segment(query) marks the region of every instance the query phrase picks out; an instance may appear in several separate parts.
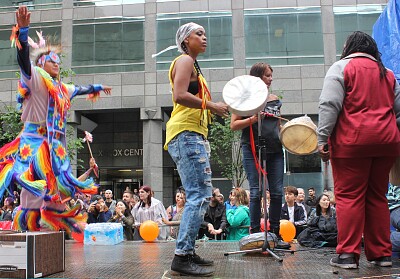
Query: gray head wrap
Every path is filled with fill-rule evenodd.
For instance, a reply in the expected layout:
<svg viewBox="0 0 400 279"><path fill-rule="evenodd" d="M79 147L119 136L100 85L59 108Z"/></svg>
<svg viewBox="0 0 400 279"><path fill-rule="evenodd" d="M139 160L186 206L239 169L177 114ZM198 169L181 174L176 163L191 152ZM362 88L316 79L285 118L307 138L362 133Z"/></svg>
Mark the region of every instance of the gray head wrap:
<svg viewBox="0 0 400 279"><path fill-rule="evenodd" d="M178 48L178 51L182 53L185 53L181 46L182 42L194 31L201 28L201 29L205 29L202 26L192 22L190 22L179 27L176 34L176 44Z"/></svg>
<svg viewBox="0 0 400 279"><path fill-rule="evenodd" d="M181 46L182 42L194 31L201 28L204 29L202 26L192 22L190 22L179 27L176 34L176 45L173 45L166 48L156 54L153 54L152 57L153 58L167 51L178 48L178 52L185 53Z"/></svg>

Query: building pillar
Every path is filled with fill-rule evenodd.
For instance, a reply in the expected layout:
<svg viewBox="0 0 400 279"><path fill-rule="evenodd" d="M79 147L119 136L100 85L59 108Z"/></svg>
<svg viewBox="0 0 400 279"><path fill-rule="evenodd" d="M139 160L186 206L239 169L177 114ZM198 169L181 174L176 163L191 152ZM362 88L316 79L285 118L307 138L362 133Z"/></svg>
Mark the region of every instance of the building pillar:
<svg viewBox="0 0 400 279"><path fill-rule="evenodd" d="M156 0L145 0L145 6L144 41L145 47L145 82L144 107L141 109L140 114L143 125L143 183L152 187L156 198L163 201L163 156L162 152L163 148L162 139L162 116L161 107L157 106L157 77L156 60L150 56L156 52L157 10L157 5Z"/></svg>
<svg viewBox="0 0 400 279"><path fill-rule="evenodd" d="M336 60L336 39L334 19L333 6L333 0L320 0L321 6L322 29L324 49L324 63L326 67L326 71Z"/></svg>
<svg viewBox="0 0 400 279"><path fill-rule="evenodd" d="M244 22L244 9L243 11L244 5L243 0L231 0L232 10L232 28L233 50L234 72L234 76L242 75L246 73L246 60L245 45Z"/></svg>
<svg viewBox="0 0 400 279"><path fill-rule="evenodd" d="M72 62L72 48L73 26L73 0L63 0L62 18L61 29L61 38L62 52L65 56L62 60L62 66L65 70L71 68Z"/></svg>
<svg viewBox="0 0 400 279"><path fill-rule="evenodd" d="M152 187L156 198L162 201L163 199L163 156L162 127L163 123L162 118L162 112L160 108L141 108L140 114L143 125L143 183Z"/></svg>
<svg viewBox="0 0 400 279"><path fill-rule="evenodd" d="M333 8L333 0L321 0L321 9L322 29L324 49L324 56L325 72L327 72L331 65L337 61L336 54L336 38L334 17ZM332 170L331 164L322 162L321 159L321 176L322 184L323 186L326 182L331 191L334 187Z"/></svg>

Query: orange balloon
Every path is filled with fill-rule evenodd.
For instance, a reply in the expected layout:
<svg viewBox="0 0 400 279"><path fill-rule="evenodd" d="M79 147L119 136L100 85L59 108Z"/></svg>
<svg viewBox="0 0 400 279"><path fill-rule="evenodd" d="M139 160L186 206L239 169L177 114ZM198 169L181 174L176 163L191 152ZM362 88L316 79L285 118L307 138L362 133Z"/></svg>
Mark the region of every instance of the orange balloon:
<svg viewBox="0 0 400 279"><path fill-rule="evenodd" d="M147 220L140 225L139 231L140 235L146 242L150 242L154 241L157 237L159 233L159 228L157 223L151 220Z"/></svg>
<svg viewBox="0 0 400 279"><path fill-rule="evenodd" d="M280 230L279 232L282 238L285 242L289 242L292 241L296 234L296 229L293 223L292 223L288 220L280 220Z"/></svg>

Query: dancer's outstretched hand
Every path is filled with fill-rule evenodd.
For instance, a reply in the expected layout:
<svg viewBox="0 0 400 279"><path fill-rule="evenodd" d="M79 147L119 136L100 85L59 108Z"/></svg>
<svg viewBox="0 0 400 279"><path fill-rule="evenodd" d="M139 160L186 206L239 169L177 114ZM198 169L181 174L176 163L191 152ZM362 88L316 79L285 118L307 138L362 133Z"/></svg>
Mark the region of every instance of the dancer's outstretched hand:
<svg viewBox="0 0 400 279"><path fill-rule="evenodd" d="M21 28L26 27L30 25L30 20L31 12L29 12L26 6L21 6L17 9L16 13L16 17L17 23L20 29Z"/></svg>
<svg viewBox="0 0 400 279"><path fill-rule="evenodd" d="M104 91L106 95L111 95L111 93L112 87L103 85L103 91Z"/></svg>

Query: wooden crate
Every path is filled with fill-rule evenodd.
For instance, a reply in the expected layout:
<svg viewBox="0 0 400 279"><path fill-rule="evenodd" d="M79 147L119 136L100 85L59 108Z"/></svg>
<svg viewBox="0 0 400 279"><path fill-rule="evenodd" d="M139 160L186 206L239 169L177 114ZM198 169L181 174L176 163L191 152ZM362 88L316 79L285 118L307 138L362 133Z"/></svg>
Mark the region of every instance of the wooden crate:
<svg viewBox="0 0 400 279"><path fill-rule="evenodd" d="M65 238L63 232L28 232L22 233L2 232L0 235L0 278L37 278L64 271L65 269Z"/></svg>

